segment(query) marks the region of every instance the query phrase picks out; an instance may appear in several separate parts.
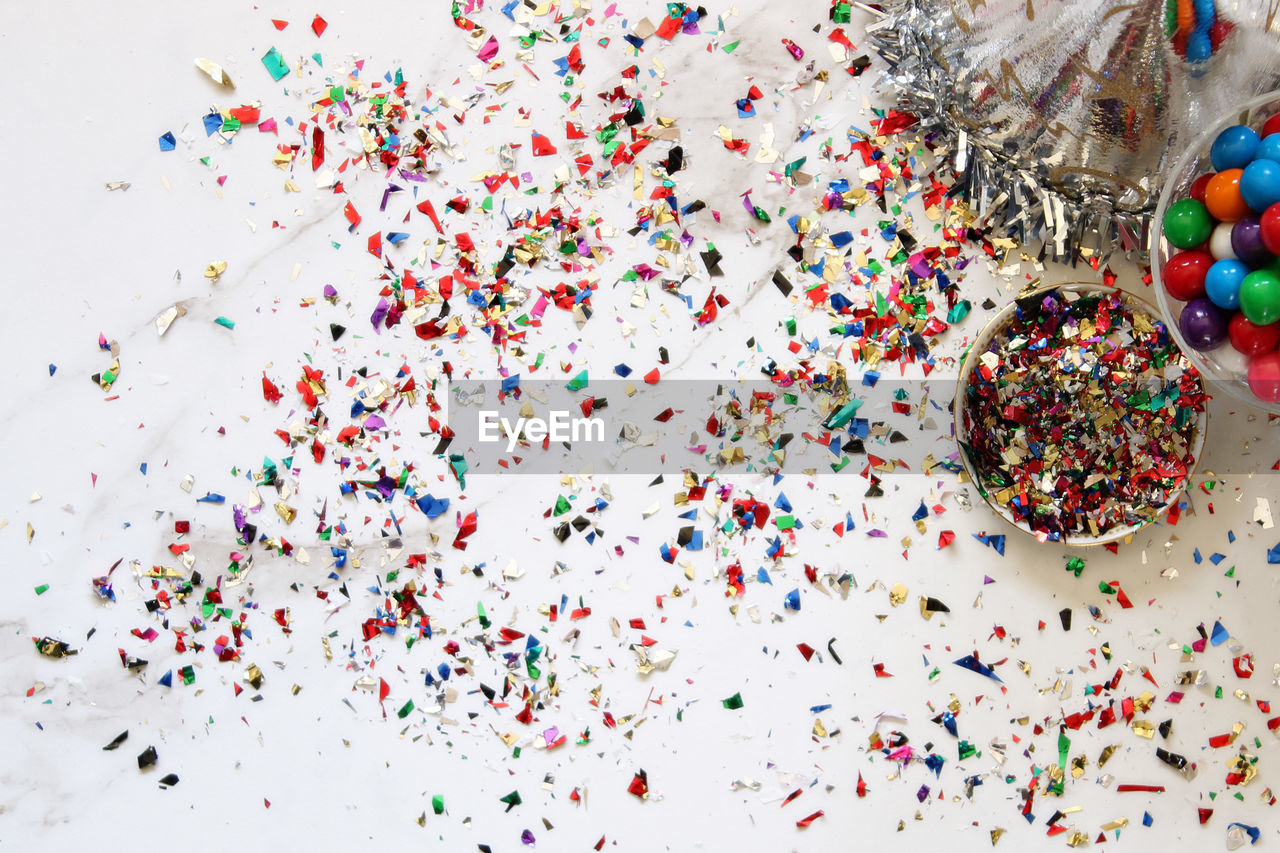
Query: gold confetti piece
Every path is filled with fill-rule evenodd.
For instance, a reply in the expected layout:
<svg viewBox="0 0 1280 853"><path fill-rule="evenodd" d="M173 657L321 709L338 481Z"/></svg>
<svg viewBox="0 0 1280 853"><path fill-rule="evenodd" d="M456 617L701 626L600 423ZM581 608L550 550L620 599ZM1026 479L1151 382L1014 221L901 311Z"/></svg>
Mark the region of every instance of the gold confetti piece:
<svg viewBox="0 0 1280 853"><path fill-rule="evenodd" d="M278 501L274 505L275 510L280 517L288 524L293 522L297 515L297 511L287 504L282 501Z"/></svg>
<svg viewBox="0 0 1280 853"><path fill-rule="evenodd" d="M219 85L229 89L234 89L234 83L226 72L220 65L205 58L197 58L193 61L196 67L203 72Z"/></svg>
<svg viewBox="0 0 1280 853"><path fill-rule="evenodd" d="M31 544L35 532L33 527L30 523L26 523L26 537L28 544Z"/></svg>
<svg viewBox="0 0 1280 853"><path fill-rule="evenodd" d="M905 603L909 593L908 589L905 585L898 583L893 586L889 593L890 601L891 605L895 607Z"/></svg>
<svg viewBox="0 0 1280 853"><path fill-rule="evenodd" d="M1006 832L1006 829L998 827L990 831L991 842L992 846L995 846Z"/></svg>
<svg viewBox="0 0 1280 853"><path fill-rule="evenodd" d="M255 664L250 664L247 669L244 677L246 682L255 689L260 689L264 682L265 678L260 668Z"/></svg>
<svg viewBox="0 0 1280 853"><path fill-rule="evenodd" d="M1135 734L1146 739L1152 739L1156 730L1155 724L1145 720L1135 720L1132 724L1132 729Z"/></svg>
<svg viewBox="0 0 1280 853"><path fill-rule="evenodd" d="M215 261L209 263L206 267L203 274L205 278L211 279L214 283L226 271L228 264L226 261Z"/></svg>
<svg viewBox="0 0 1280 853"><path fill-rule="evenodd" d="M1097 762L1097 766L1100 768L1104 766L1111 758L1119 747L1119 744L1112 744L1103 749Z"/></svg>

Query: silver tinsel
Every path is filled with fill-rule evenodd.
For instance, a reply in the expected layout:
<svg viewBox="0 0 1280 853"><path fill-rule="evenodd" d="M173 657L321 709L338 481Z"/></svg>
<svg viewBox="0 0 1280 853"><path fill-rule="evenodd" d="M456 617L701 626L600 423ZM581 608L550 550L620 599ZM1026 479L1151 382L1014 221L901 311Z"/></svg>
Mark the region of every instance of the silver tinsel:
<svg viewBox="0 0 1280 853"><path fill-rule="evenodd" d="M1164 176L1175 159L1209 125L1237 103L1280 85L1280 29L1275 0L1231 0L1216 5L1218 46L1207 60L1191 62L1179 55L1166 31L1167 0L889 0L879 7L856 4L876 18L867 28L874 48L888 64L887 79L900 95L905 107L921 118L921 131L943 133L957 174L958 190L978 216L978 228L1029 243L1043 243L1046 258L1075 261L1081 247L1091 246L1106 255L1117 248L1147 258L1149 228Z"/></svg>

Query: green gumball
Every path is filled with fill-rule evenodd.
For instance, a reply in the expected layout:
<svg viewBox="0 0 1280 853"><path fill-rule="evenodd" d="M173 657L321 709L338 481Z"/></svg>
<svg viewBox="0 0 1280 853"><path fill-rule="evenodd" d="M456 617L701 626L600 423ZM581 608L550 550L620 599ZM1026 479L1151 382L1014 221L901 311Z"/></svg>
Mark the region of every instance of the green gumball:
<svg viewBox="0 0 1280 853"><path fill-rule="evenodd" d="M1164 236L1178 249L1192 249L1204 243L1211 235L1214 223L1204 203L1191 198L1187 198L1178 201L1169 207L1165 213L1163 224Z"/></svg>
<svg viewBox="0 0 1280 853"><path fill-rule="evenodd" d="M1247 274L1240 285L1240 308L1246 319L1258 326L1268 325L1280 319L1280 276L1268 269L1261 269Z"/></svg>

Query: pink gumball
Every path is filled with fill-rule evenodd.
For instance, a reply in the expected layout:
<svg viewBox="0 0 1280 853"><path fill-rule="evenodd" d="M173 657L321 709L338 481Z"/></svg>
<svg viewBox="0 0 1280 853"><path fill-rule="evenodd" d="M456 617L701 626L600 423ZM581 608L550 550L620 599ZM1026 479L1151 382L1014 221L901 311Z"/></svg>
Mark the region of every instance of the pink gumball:
<svg viewBox="0 0 1280 853"><path fill-rule="evenodd" d="M1270 403L1280 402L1280 350L1250 360L1248 372L1248 383L1251 391L1260 400Z"/></svg>

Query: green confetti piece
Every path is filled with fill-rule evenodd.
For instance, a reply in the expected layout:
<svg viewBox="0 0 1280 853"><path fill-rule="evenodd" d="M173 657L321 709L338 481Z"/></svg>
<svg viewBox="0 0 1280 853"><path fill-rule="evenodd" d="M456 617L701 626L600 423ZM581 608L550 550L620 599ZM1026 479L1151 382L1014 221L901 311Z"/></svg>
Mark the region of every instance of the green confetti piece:
<svg viewBox="0 0 1280 853"><path fill-rule="evenodd" d="M432 807L434 814L439 815L443 814L444 810L444 799L442 795L434 795L432 798Z"/></svg>
<svg viewBox="0 0 1280 853"><path fill-rule="evenodd" d="M289 73L289 67L284 61L279 51L273 46L262 56L261 60L264 66L272 77L274 81L278 82Z"/></svg>
<svg viewBox="0 0 1280 853"><path fill-rule="evenodd" d="M947 322L954 324L964 319L970 312L972 308L972 303L966 299L958 301L948 312L947 317Z"/></svg>
<svg viewBox="0 0 1280 853"><path fill-rule="evenodd" d="M825 425L827 429L839 429L850 421L864 402L859 399L848 401Z"/></svg>
<svg viewBox="0 0 1280 853"><path fill-rule="evenodd" d="M397 712L397 714L400 719L406 718L414 709L414 704L412 699L409 699Z"/></svg>
<svg viewBox="0 0 1280 853"><path fill-rule="evenodd" d="M726 53L731 53L740 45L740 40L736 40L724 46L723 45L722 50Z"/></svg>
<svg viewBox="0 0 1280 853"><path fill-rule="evenodd" d="M518 791L512 791L512 792L500 798L500 802L507 804L507 811L516 806L522 804L522 799Z"/></svg>
<svg viewBox="0 0 1280 853"><path fill-rule="evenodd" d="M966 740L961 740L958 744L958 760L962 760L974 756L977 752L976 747Z"/></svg>
<svg viewBox="0 0 1280 853"><path fill-rule="evenodd" d="M1065 570L1073 572L1078 579L1080 577L1086 565L1085 560L1079 557L1073 557L1067 561Z"/></svg>
<svg viewBox="0 0 1280 853"><path fill-rule="evenodd" d="M40 584L34 588L36 595L43 595L50 588L50 584Z"/></svg>
<svg viewBox="0 0 1280 853"><path fill-rule="evenodd" d="M725 709L732 710L741 709L744 705L740 692L738 692L731 696L722 700L722 704Z"/></svg>
<svg viewBox="0 0 1280 853"><path fill-rule="evenodd" d="M477 610L479 622L482 628L486 630L491 627L491 622L487 617L485 609L482 602L477 602Z"/></svg>
<svg viewBox="0 0 1280 853"><path fill-rule="evenodd" d="M588 386L588 371L584 369L577 375L571 379L567 385L568 390L575 391L581 390Z"/></svg>
<svg viewBox="0 0 1280 853"><path fill-rule="evenodd" d="M558 496L553 513L554 516L559 516L565 514L572 508L571 503L563 496Z"/></svg>

